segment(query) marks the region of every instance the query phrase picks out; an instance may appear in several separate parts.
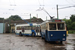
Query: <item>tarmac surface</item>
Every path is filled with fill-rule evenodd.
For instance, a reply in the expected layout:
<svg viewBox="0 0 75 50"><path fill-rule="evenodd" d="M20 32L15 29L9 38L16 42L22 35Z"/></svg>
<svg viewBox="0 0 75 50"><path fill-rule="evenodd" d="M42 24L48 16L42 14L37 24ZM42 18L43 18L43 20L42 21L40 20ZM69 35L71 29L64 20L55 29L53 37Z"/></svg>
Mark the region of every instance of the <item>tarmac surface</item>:
<svg viewBox="0 0 75 50"><path fill-rule="evenodd" d="M35 37L25 36L21 36L23 37L13 34L0 34L0 50L75 50L75 34L69 34L66 41L63 42L63 44L58 44L49 42L45 42L44 39L43 39L40 37Z"/></svg>

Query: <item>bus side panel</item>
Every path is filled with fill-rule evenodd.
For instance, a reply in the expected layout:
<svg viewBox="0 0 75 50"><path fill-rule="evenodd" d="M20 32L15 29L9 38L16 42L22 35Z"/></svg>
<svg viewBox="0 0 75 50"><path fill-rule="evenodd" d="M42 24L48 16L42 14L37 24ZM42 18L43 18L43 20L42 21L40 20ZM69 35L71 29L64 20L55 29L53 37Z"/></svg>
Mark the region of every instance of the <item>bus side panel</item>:
<svg viewBox="0 0 75 50"><path fill-rule="evenodd" d="M66 41L66 31L47 31L47 34L45 34L45 39L48 41Z"/></svg>
<svg viewBox="0 0 75 50"><path fill-rule="evenodd" d="M30 35L32 34L25 34L21 33L24 35L32 36Z"/></svg>
<svg viewBox="0 0 75 50"><path fill-rule="evenodd" d="M30 30L24 30L24 34L31 34L33 32Z"/></svg>
<svg viewBox="0 0 75 50"><path fill-rule="evenodd" d="M35 30L30 30L32 31L27 30L23 30L26 32L22 32L22 30L16 30L16 35L20 35L19 34L21 31L22 35L24 35L32 36L32 33L34 33L36 37L36 33Z"/></svg>
<svg viewBox="0 0 75 50"><path fill-rule="evenodd" d="M22 32L22 30L17 30L15 31L16 35L19 35L20 32Z"/></svg>
<svg viewBox="0 0 75 50"><path fill-rule="evenodd" d="M25 31L21 33L24 35L32 36L31 35L32 31L30 30L23 30Z"/></svg>
<svg viewBox="0 0 75 50"><path fill-rule="evenodd" d="M16 33L16 35L19 35L19 33Z"/></svg>
<svg viewBox="0 0 75 50"><path fill-rule="evenodd" d="M45 40L48 41L49 41L50 37L49 39L49 34L47 30L45 32Z"/></svg>

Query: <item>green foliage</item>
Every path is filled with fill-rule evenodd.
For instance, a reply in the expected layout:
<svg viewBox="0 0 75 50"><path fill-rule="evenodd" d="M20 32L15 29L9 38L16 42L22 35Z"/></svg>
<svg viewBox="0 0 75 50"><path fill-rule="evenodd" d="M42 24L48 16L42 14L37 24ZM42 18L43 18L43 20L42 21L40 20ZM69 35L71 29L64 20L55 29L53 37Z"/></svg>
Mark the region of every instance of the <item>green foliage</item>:
<svg viewBox="0 0 75 50"><path fill-rule="evenodd" d="M34 15L33 18L30 19L37 19Z"/></svg>
<svg viewBox="0 0 75 50"><path fill-rule="evenodd" d="M16 21L14 20L22 20L20 16L16 15L11 15L8 19Z"/></svg>
<svg viewBox="0 0 75 50"><path fill-rule="evenodd" d="M70 19L66 20L68 19L63 19L66 23L68 31L69 30L75 30L75 15L71 15Z"/></svg>
<svg viewBox="0 0 75 50"><path fill-rule="evenodd" d="M72 28L71 25L71 20L70 19L66 20L68 19L62 19L66 22L67 28L68 30Z"/></svg>
<svg viewBox="0 0 75 50"><path fill-rule="evenodd" d="M68 30L68 33L71 34L75 33L75 30Z"/></svg>
<svg viewBox="0 0 75 50"><path fill-rule="evenodd" d="M65 18L62 20L66 22L66 18Z"/></svg>
<svg viewBox="0 0 75 50"><path fill-rule="evenodd" d="M0 18L0 20L4 20L4 18Z"/></svg>
<svg viewBox="0 0 75 50"><path fill-rule="evenodd" d="M75 23L74 21L71 25L73 31L74 29L75 31Z"/></svg>
<svg viewBox="0 0 75 50"><path fill-rule="evenodd" d="M75 30L75 15L71 15L70 19L71 21L71 23L69 24L71 28L71 30Z"/></svg>
<svg viewBox="0 0 75 50"><path fill-rule="evenodd" d="M72 22L75 22L75 15L71 15L70 19L71 19Z"/></svg>
<svg viewBox="0 0 75 50"><path fill-rule="evenodd" d="M68 33L73 33L73 31L69 30Z"/></svg>

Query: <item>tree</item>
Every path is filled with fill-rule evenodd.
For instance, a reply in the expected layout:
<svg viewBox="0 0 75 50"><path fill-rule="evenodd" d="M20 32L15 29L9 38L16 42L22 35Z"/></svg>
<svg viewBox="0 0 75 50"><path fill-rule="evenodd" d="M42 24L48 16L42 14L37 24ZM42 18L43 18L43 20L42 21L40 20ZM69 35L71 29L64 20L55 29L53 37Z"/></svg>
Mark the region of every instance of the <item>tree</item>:
<svg viewBox="0 0 75 50"><path fill-rule="evenodd" d="M4 18L0 18L0 20L4 20Z"/></svg>
<svg viewBox="0 0 75 50"><path fill-rule="evenodd" d="M30 19L37 19L34 15L33 18Z"/></svg>
<svg viewBox="0 0 75 50"><path fill-rule="evenodd" d="M72 25L71 27L72 21L69 19L62 19L66 22L67 28L68 30L72 29Z"/></svg>
<svg viewBox="0 0 75 50"><path fill-rule="evenodd" d="M71 25L73 31L74 29L75 31L75 23L74 21Z"/></svg>
<svg viewBox="0 0 75 50"><path fill-rule="evenodd" d="M13 21L18 20L22 20L20 16L16 15L12 15L7 19L15 20Z"/></svg>
<svg viewBox="0 0 75 50"><path fill-rule="evenodd" d="M75 15L71 15L71 16L69 20L65 19L63 19L66 23L68 31L69 30L75 30Z"/></svg>
<svg viewBox="0 0 75 50"><path fill-rule="evenodd" d="M66 22L66 18L65 18L62 20Z"/></svg>
<svg viewBox="0 0 75 50"><path fill-rule="evenodd" d="M71 20L69 19L70 20L66 20L67 29L70 30L72 28L71 25Z"/></svg>
<svg viewBox="0 0 75 50"><path fill-rule="evenodd" d="M71 19L72 22L75 22L75 15L71 15L70 19Z"/></svg>

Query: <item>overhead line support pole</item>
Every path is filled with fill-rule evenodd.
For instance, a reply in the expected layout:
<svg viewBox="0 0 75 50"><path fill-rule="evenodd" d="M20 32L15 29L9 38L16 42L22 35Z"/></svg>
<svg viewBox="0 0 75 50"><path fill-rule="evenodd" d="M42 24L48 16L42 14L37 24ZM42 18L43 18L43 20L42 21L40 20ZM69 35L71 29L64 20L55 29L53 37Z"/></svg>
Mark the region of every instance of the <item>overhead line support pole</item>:
<svg viewBox="0 0 75 50"><path fill-rule="evenodd" d="M56 5L57 9L57 19L59 19L58 14L58 5Z"/></svg>

